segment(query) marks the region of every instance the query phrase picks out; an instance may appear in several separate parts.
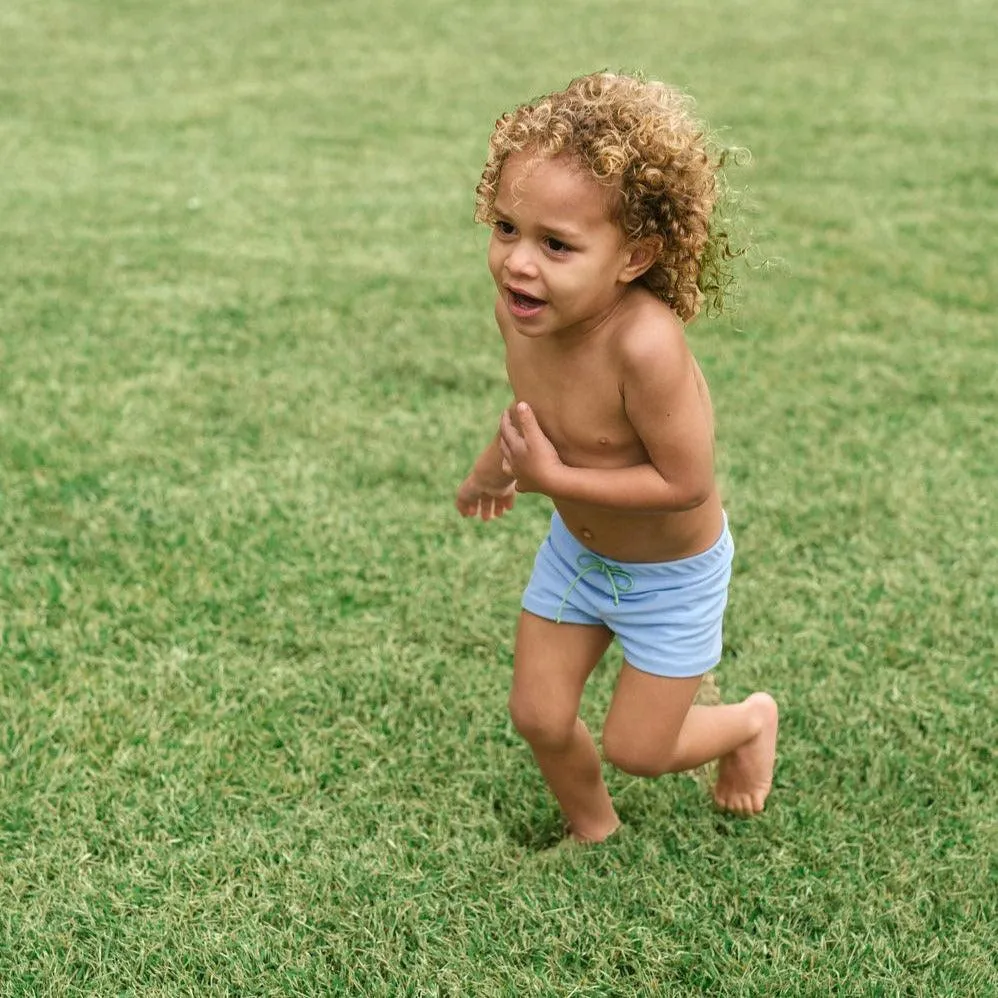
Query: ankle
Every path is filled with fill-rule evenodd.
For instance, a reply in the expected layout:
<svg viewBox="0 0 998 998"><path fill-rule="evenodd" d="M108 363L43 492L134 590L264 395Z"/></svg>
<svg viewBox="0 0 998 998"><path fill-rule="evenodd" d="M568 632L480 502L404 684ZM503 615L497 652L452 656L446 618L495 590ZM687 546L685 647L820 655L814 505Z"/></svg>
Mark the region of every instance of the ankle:
<svg viewBox="0 0 998 998"><path fill-rule="evenodd" d="M746 742L753 741L764 735L778 723L778 705L772 696L765 692L754 692L743 702L747 709L751 732Z"/></svg>
<svg viewBox="0 0 998 998"><path fill-rule="evenodd" d="M757 737L765 729L769 711L769 704L770 698L768 694L757 692L747 697L743 702L746 709L750 724L751 738Z"/></svg>

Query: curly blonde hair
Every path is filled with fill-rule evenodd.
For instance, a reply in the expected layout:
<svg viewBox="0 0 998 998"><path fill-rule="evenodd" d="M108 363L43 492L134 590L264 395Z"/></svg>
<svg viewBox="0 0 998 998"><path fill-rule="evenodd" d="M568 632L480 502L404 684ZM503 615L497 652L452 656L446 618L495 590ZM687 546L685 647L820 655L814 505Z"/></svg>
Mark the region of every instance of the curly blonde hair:
<svg viewBox="0 0 998 998"><path fill-rule="evenodd" d="M503 166L510 155L527 148L548 159L565 152L574 157L602 185L612 190L611 216L630 242L660 236L661 248L652 266L640 280L686 322L695 316L704 302L712 310L720 311L733 278L727 265L732 256L726 232L717 231L711 220L720 193L719 172L724 156L712 156L703 126L691 115L692 100L662 83L602 71L576 79L567 88L518 107L498 119L490 139L488 156L476 193L475 221L494 224L494 203Z"/></svg>

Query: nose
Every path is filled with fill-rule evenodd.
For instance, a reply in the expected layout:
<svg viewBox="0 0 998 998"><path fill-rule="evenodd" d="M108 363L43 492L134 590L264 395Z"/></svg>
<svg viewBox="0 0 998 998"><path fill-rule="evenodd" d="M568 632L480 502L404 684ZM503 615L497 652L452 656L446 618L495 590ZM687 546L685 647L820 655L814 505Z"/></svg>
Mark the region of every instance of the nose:
<svg viewBox="0 0 998 998"><path fill-rule="evenodd" d="M537 268L534 254L529 244L525 240L520 240L511 249L506 259L506 270L512 275L537 276Z"/></svg>

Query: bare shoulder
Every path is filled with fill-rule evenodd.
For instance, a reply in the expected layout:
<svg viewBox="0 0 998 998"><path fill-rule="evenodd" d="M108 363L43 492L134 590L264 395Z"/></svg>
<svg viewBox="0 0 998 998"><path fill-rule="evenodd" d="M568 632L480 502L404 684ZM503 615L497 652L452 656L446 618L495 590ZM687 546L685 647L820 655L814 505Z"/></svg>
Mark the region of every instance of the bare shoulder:
<svg viewBox="0 0 998 998"><path fill-rule="evenodd" d="M622 371L627 378L639 378L676 376L687 369L691 359L685 336L684 325L675 313L663 302L649 294L637 300L619 329L615 340Z"/></svg>

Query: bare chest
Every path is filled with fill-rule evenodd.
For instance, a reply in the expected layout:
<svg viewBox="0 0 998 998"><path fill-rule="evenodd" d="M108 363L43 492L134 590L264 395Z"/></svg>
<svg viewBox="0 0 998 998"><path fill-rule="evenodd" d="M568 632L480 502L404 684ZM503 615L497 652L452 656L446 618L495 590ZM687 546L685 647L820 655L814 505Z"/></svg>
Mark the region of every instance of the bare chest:
<svg viewBox="0 0 998 998"><path fill-rule="evenodd" d="M509 356L507 366L510 383L516 400L530 403L543 431L558 451L562 461L573 466L610 467L630 465L644 459L644 448L626 415L620 381L612 365L583 363L554 369L531 364L528 359Z"/></svg>

